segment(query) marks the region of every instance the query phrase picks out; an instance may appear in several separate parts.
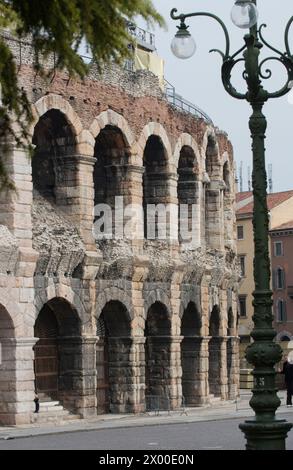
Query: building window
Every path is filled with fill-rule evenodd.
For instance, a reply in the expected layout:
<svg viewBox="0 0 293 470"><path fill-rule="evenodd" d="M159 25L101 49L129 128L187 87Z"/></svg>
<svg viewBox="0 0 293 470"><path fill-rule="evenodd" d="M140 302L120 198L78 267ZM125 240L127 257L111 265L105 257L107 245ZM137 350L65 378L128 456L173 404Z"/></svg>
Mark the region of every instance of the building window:
<svg viewBox="0 0 293 470"><path fill-rule="evenodd" d="M246 259L245 255L240 255L239 257L240 269L242 278L243 277L245 277L245 257Z"/></svg>
<svg viewBox="0 0 293 470"><path fill-rule="evenodd" d="M243 240L244 238L244 227L242 225L238 225L240 226L237 226L237 239L239 240Z"/></svg>
<svg viewBox="0 0 293 470"><path fill-rule="evenodd" d="M246 295L240 295L239 298L239 310L240 318L243 318L247 316L246 307Z"/></svg>
<svg viewBox="0 0 293 470"><path fill-rule="evenodd" d="M274 242L274 255L277 256L283 256L283 243L280 241L276 242Z"/></svg>
<svg viewBox="0 0 293 470"><path fill-rule="evenodd" d="M275 285L276 289L284 289L285 287L285 273L283 268L277 268L275 272Z"/></svg>
<svg viewBox="0 0 293 470"><path fill-rule="evenodd" d="M277 321L280 322L286 322L286 303L283 299L279 299L277 302Z"/></svg>

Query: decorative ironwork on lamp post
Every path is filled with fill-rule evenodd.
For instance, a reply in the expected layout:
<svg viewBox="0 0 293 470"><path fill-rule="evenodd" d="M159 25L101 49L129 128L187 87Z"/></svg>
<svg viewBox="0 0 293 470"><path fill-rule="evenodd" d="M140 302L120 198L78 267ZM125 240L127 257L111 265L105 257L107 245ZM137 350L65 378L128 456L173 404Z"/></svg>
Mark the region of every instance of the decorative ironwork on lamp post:
<svg viewBox="0 0 293 470"><path fill-rule="evenodd" d="M232 9L231 18L235 25L249 31L244 37L244 45L234 53L230 53L230 40L228 31L222 20L214 14L205 12L197 12L186 14L177 14L177 9L171 10L171 18L181 21L170 48L177 57L185 59L191 57L197 49L186 24L186 18L205 16L218 21L224 33L226 42L225 52L215 48L211 52L218 52L222 58L222 81L225 89L233 98L249 101L253 111L249 121L252 140L253 164L253 196L254 202L253 219L255 255L254 260L254 275L255 289L253 293L254 320L254 328L251 335L254 341L247 347L246 356L248 362L253 364L254 385L250 405L255 413L255 417L247 420L239 426L247 438L246 450L285 449L285 441L292 424L276 417L276 411L280 404L275 383L275 364L281 360L282 351L279 345L273 341L276 334L272 326L273 321L272 308L272 292L270 288L270 265L268 241L269 221L267 203L267 180L265 164L265 136L267 121L262 111L265 103L271 98L278 98L288 93L293 79L293 57L289 44L289 33L293 20L293 16L289 19L285 31L285 52L280 51L269 43L264 37L263 32L266 25L257 26L258 14L256 0L237 0ZM268 92L263 85L263 81L272 77L272 71L264 66L270 61L278 61L283 65L286 73L286 81L282 88L274 92ZM244 65L243 77L247 85L247 93L238 92L231 83L232 69L241 61ZM261 59L259 54L264 46L273 51L274 55Z"/></svg>

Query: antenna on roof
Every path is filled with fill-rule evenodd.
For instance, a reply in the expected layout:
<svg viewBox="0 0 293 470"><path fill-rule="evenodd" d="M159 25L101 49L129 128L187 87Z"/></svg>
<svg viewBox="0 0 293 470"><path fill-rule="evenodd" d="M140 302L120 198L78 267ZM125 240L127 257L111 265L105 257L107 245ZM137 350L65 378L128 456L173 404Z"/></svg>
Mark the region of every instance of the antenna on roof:
<svg viewBox="0 0 293 470"><path fill-rule="evenodd" d="M249 165L248 167L248 190L250 193L251 189L251 169Z"/></svg>
<svg viewBox="0 0 293 470"><path fill-rule="evenodd" d="M273 168L272 164L269 164L268 167L268 185L269 193L273 193Z"/></svg>
<svg viewBox="0 0 293 470"><path fill-rule="evenodd" d="M243 192L243 162L241 161L240 163L239 176L240 192Z"/></svg>

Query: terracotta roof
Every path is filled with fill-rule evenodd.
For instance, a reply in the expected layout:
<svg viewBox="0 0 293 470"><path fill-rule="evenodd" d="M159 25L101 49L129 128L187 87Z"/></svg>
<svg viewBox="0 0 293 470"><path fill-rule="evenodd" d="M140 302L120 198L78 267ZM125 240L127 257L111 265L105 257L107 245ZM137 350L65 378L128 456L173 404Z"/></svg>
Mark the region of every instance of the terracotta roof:
<svg viewBox="0 0 293 470"><path fill-rule="evenodd" d="M247 191L245 192L240 192L236 193L236 203L237 203L244 200L244 199L248 198L252 196L252 192L251 191Z"/></svg>
<svg viewBox="0 0 293 470"><path fill-rule="evenodd" d="M293 190L290 190L290 191L268 194L267 198L268 208L270 210L284 202L292 197L293 197ZM249 202L249 203L244 205L237 210L237 215L246 214L252 214L253 212L253 202ZM246 196L246 199L250 195L247 191ZM244 199L243 197L240 201ZM240 194L244 194L242 193L237 193Z"/></svg>
<svg viewBox="0 0 293 470"><path fill-rule="evenodd" d="M284 230L293 229L293 220L290 221L285 223L277 227L276 227L270 231L279 231Z"/></svg>

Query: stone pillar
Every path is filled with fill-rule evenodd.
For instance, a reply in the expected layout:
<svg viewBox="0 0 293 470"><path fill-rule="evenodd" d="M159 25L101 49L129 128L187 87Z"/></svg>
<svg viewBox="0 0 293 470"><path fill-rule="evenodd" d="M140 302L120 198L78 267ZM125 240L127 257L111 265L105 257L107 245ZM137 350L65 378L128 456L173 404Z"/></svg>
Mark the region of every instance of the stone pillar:
<svg viewBox="0 0 293 470"><path fill-rule="evenodd" d="M224 246L223 207L223 193L221 183L220 181L211 181L206 191L206 231L207 247L213 249L223 251Z"/></svg>
<svg viewBox="0 0 293 470"><path fill-rule="evenodd" d="M132 382L129 387L129 400L132 406L132 412L136 413L145 412L145 343L146 337L133 337L130 355L130 366L132 370Z"/></svg>
<svg viewBox="0 0 293 470"><path fill-rule="evenodd" d="M209 403L209 347L209 343L210 337L205 336L201 338L200 352L200 356L199 379L198 377L199 382L198 387L199 395L198 397L199 405L204 405Z"/></svg>
<svg viewBox="0 0 293 470"><path fill-rule="evenodd" d="M5 166L9 177L15 185L15 191L9 189L1 192L0 197L0 225L6 225L12 234L17 238L19 246L26 249L32 248L32 223L31 216L32 194L32 187L31 164L30 159L26 152L11 145L9 149L5 151Z"/></svg>
<svg viewBox="0 0 293 470"><path fill-rule="evenodd" d="M182 378L181 355L181 344L183 337L181 336L174 336L171 338L170 357L170 383L169 387L170 405L171 410L180 407L182 403Z"/></svg>
<svg viewBox="0 0 293 470"><path fill-rule="evenodd" d="M2 356L2 363L0 366L0 425L11 425L30 424L32 413L34 410L34 392L35 388L34 383L34 358L33 347L36 342L36 338L1 338Z"/></svg>
<svg viewBox="0 0 293 470"><path fill-rule="evenodd" d="M240 341L238 337L229 337L227 344L227 364L228 386L228 398L231 400L235 399L238 396L239 392L240 370L239 365L239 341Z"/></svg>
<svg viewBox="0 0 293 470"><path fill-rule="evenodd" d="M228 398L228 387L227 366L227 337L221 337L220 340L220 359L219 357L220 363L219 362L220 370L220 395L223 400L227 400Z"/></svg>
<svg viewBox="0 0 293 470"><path fill-rule="evenodd" d="M227 190L223 194L224 200L224 242L225 246L235 251L236 249L236 231L235 233L236 228L235 224L236 220L235 215L234 198L234 194Z"/></svg>
<svg viewBox="0 0 293 470"><path fill-rule="evenodd" d="M55 189L56 201L57 206L65 213L67 217L78 229L87 251L96 251L95 241L92 232L94 217L94 193L93 170L96 159L93 157L82 155L74 155L72 156L63 156L58 158L57 168L55 168L56 174L56 185Z"/></svg>
<svg viewBox="0 0 293 470"><path fill-rule="evenodd" d="M79 414L84 418L96 415L96 347L97 337L93 336L85 337L78 337L63 337L59 338L58 343L59 354L60 358L59 388L58 396L65 408Z"/></svg>

